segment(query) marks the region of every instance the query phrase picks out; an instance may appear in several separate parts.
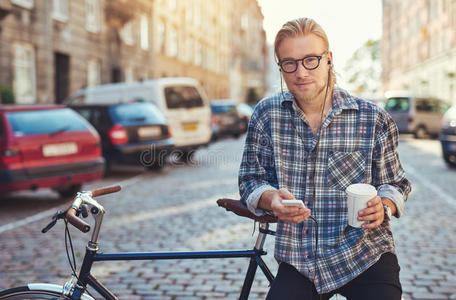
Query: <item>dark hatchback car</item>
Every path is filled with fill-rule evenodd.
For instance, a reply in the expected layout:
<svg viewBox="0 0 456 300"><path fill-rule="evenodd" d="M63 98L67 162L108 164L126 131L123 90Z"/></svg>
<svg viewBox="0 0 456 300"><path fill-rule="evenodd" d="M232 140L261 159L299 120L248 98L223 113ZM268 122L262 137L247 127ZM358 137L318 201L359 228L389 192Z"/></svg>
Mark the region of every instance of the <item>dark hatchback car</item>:
<svg viewBox="0 0 456 300"><path fill-rule="evenodd" d="M442 150L443 157L448 166L452 167L456 167L456 105L453 105L444 115L442 122L442 129L440 134L440 138Z"/></svg>
<svg viewBox="0 0 456 300"><path fill-rule="evenodd" d="M87 121L74 111L63 106L54 105L0 106L0 194L23 190L34 190L40 188L51 188L59 192L61 196L71 196L81 189L83 183L99 179L103 176L104 160L101 155L100 137L96 131Z"/></svg>
<svg viewBox="0 0 456 300"><path fill-rule="evenodd" d="M242 134L246 132L248 123L247 117L243 116L238 110L237 105L234 101L227 99L220 100L213 100L210 105L212 114L211 124L213 136L213 140L223 136L232 136L236 138Z"/></svg>
<svg viewBox="0 0 456 300"><path fill-rule="evenodd" d="M166 158L174 147L174 141L172 137L165 118L161 112L153 103L137 101L138 102L97 104L72 104L71 107L78 112L94 126L100 135L102 142L102 147L103 155L106 160L106 171L110 171L113 163L126 164L140 164L149 169L156 169L164 166Z"/></svg>

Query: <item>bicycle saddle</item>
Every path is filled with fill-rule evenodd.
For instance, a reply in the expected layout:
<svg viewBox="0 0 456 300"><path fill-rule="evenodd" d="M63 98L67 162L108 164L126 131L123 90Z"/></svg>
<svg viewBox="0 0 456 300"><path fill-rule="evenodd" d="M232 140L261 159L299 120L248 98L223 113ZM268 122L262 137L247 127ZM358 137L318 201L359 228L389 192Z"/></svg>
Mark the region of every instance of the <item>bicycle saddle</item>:
<svg viewBox="0 0 456 300"><path fill-rule="evenodd" d="M223 207L228 211L230 211L240 216L246 217L259 222L262 223L276 223L277 221L277 217L270 215L257 216L250 212L246 206L242 201L238 200L223 198L217 200L218 207L219 206Z"/></svg>

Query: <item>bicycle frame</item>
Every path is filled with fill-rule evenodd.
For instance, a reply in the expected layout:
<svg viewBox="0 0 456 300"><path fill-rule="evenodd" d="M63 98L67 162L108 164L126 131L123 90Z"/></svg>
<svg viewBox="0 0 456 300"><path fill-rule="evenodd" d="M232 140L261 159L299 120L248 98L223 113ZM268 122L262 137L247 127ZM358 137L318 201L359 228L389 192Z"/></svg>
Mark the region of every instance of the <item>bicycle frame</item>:
<svg viewBox="0 0 456 300"><path fill-rule="evenodd" d="M91 207L90 211L95 220L95 225L93 231L91 240L87 244L86 251L79 274L77 282L74 282L74 276L64 285L64 295L75 300L80 299L81 295L85 292L87 286L91 286L103 297L110 300L118 298L90 273L93 263L103 261L124 261L147 260L191 259L238 258L250 258L249 266L244 281L239 299L243 300L248 299L258 265L270 283L272 283L274 277L261 256L268 254L263 249L264 244L267 234L275 235L275 232L269 230L269 223L260 223L257 239L254 248L249 250L209 251L173 252L137 252L115 253L98 253L98 238L101 225L105 210L98 202L93 199L91 194L87 192L80 192L76 197L71 208L77 211L82 204L87 204Z"/></svg>
<svg viewBox="0 0 456 300"><path fill-rule="evenodd" d="M258 265L270 283L272 283L274 277L261 256L268 254L263 249L263 245L267 234L274 234L268 228L269 224L260 224L260 230L255 247L250 250L212 251L171 252L141 252L111 253L97 253L97 250L90 249L90 245L88 245L78 278L78 282L74 286L70 295L70 299L79 299L88 284L92 287L102 296L106 299L117 299L117 297L111 292L100 282L95 277L90 274L90 271L94 262L107 261L125 261L148 260L190 259L236 258L250 258L249 266L244 281L239 299L248 299Z"/></svg>

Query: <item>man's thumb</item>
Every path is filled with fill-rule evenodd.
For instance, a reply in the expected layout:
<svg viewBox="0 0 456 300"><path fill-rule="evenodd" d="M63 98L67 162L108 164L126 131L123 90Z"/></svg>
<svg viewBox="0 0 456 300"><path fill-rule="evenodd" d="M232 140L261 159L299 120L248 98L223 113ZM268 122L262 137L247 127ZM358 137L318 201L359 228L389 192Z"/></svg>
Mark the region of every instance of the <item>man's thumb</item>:
<svg viewBox="0 0 456 300"><path fill-rule="evenodd" d="M294 195L289 192L286 188L280 188L278 192L280 197L284 199L295 199Z"/></svg>

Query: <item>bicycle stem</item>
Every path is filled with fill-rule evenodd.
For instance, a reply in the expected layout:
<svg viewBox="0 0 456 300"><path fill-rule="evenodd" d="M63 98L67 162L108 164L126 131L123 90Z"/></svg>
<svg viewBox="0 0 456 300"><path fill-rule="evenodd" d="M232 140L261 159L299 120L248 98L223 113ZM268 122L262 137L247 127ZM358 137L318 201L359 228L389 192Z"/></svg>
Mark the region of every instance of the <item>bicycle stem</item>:
<svg viewBox="0 0 456 300"><path fill-rule="evenodd" d="M73 203L72 207L79 209L81 204L85 204L89 205L90 211L95 221L95 225L93 229L91 240L88 243L87 248L92 251L98 251L98 239L104 214L105 214L105 210L103 206L99 204L96 200L92 198L92 192L78 192L78 193Z"/></svg>

